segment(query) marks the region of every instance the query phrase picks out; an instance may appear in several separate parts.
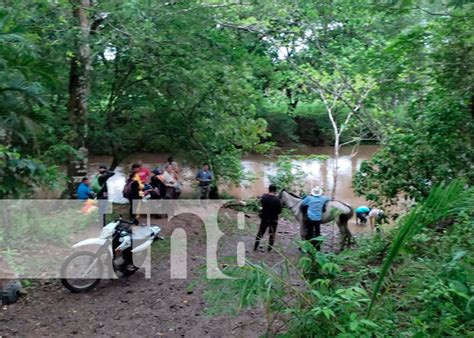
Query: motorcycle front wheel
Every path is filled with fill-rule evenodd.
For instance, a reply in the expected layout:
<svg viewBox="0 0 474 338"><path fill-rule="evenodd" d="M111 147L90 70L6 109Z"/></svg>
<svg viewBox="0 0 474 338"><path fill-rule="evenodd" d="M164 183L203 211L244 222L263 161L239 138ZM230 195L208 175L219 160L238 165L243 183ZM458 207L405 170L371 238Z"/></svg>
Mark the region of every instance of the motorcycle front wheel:
<svg viewBox="0 0 474 338"><path fill-rule="evenodd" d="M104 272L104 265L101 259L95 254L89 251L79 251L69 256L64 262L61 268L61 281L64 286L72 292L77 293L85 292L91 290L99 284Z"/></svg>

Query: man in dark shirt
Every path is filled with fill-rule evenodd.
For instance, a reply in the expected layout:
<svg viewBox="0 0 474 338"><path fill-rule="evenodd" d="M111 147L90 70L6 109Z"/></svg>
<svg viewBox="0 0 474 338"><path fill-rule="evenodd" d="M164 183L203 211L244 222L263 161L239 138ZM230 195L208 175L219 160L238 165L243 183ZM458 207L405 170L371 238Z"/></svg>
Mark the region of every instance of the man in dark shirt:
<svg viewBox="0 0 474 338"><path fill-rule="evenodd" d="M144 186L140 179L139 172L141 165L139 164L132 164L132 171L126 184L130 184L130 193L128 197L130 206L130 218L136 221L138 215L133 213L133 200L141 200L143 194L143 190Z"/></svg>
<svg viewBox="0 0 474 338"><path fill-rule="evenodd" d="M115 175L115 172L113 171L108 170L106 166L104 165L100 165L99 168L99 172L97 177L99 186L100 186L100 190L97 194L97 198L100 199L107 199L108 197L108 190L107 185L106 183L108 179L114 175Z"/></svg>
<svg viewBox="0 0 474 338"><path fill-rule="evenodd" d="M269 193L263 195L261 199L262 209L260 214L261 220L260 227L255 240L254 251L258 249L261 239L265 233L268 227L269 231L269 240L268 253L272 250L275 238L276 231L278 222L278 216L282 210L281 202L276 193L277 189L275 185L269 185Z"/></svg>
<svg viewBox="0 0 474 338"><path fill-rule="evenodd" d="M107 180L115 174L115 172L111 171L104 165L99 165L99 172L97 176L98 184L101 188L97 194L97 198L99 201L99 212L101 216L100 219L102 226L106 226L106 216L105 214L107 210L108 202L108 195Z"/></svg>
<svg viewBox="0 0 474 338"><path fill-rule="evenodd" d="M151 199L163 199L165 196L166 191L166 187L163 182L162 171L158 169L154 169L153 171L152 169L152 175L150 179L150 185L152 189L150 193L151 197Z"/></svg>

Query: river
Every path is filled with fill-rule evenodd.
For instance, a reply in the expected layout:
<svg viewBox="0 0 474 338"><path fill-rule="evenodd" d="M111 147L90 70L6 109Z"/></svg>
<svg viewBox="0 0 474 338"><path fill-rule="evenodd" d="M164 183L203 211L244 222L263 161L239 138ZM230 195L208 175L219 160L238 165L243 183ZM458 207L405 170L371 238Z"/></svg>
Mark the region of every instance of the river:
<svg viewBox="0 0 474 338"><path fill-rule="evenodd" d="M244 181L238 186L221 186L219 191L224 191L240 199L245 199L258 196L266 192L269 183L268 176L274 174L276 169L276 156L271 157L258 154L249 154L242 159L242 165L245 171L250 173L256 178L251 181ZM368 203L364 198L355 196L352 186L352 179L354 174L364 160L370 159L379 147L372 145L362 145L355 156L350 156L352 147L342 148L339 160L338 183L335 197L355 207ZM333 179L332 172L334 163L332 147L300 147L296 149L295 154L306 155L314 154L329 155L327 160L317 160L295 161L308 176L304 185L309 189L316 184L324 187L326 194L330 193ZM170 154L136 153L128 158L122 165L116 168L116 175L109 179L108 186L110 199L117 203L127 203L122 196L122 192L125 181L125 172L128 172L131 164L140 161L151 169L162 166ZM194 176L197 169L187 165L183 159L177 158L182 172L183 184L183 195L189 197L197 196L194 180ZM92 177L95 173L99 164L110 164L112 159L108 156L89 156L89 171ZM351 226L352 231L358 232L362 230Z"/></svg>

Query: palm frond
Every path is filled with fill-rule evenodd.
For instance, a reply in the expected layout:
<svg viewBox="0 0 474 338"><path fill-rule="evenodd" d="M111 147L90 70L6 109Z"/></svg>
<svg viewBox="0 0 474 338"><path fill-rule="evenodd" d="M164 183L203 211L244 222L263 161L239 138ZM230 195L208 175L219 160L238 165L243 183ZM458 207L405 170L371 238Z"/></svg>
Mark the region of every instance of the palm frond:
<svg viewBox="0 0 474 338"><path fill-rule="evenodd" d="M397 236L394 240L386 258L382 266L379 277L374 287L366 317L369 317L375 301L387 274L399 253L406 243L423 228L449 216L456 215L464 207L469 207L474 199L474 188L465 189L465 183L461 180L455 180L445 187L441 186L433 188L427 199L421 204L414 208L405 218Z"/></svg>

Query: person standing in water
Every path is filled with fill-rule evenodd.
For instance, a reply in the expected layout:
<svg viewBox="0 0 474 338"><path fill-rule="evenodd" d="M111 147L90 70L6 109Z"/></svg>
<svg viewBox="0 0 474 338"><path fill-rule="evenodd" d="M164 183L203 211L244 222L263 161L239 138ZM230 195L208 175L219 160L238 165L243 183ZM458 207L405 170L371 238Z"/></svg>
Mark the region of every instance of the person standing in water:
<svg viewBox="0 0 474 338"><path fill-rule="evenodd" d="M278 222L278 217L282 210L282 206L281 202L276 193L277 187L273 184L268 187L269 192L261 197L261 203L262 207L260 215L261 221L259 229L256 238L254 246L254 252L258 249L261 239L264 235L267 229L269 229L269 243L267 251L270 252L273 248Z"/></svg>

